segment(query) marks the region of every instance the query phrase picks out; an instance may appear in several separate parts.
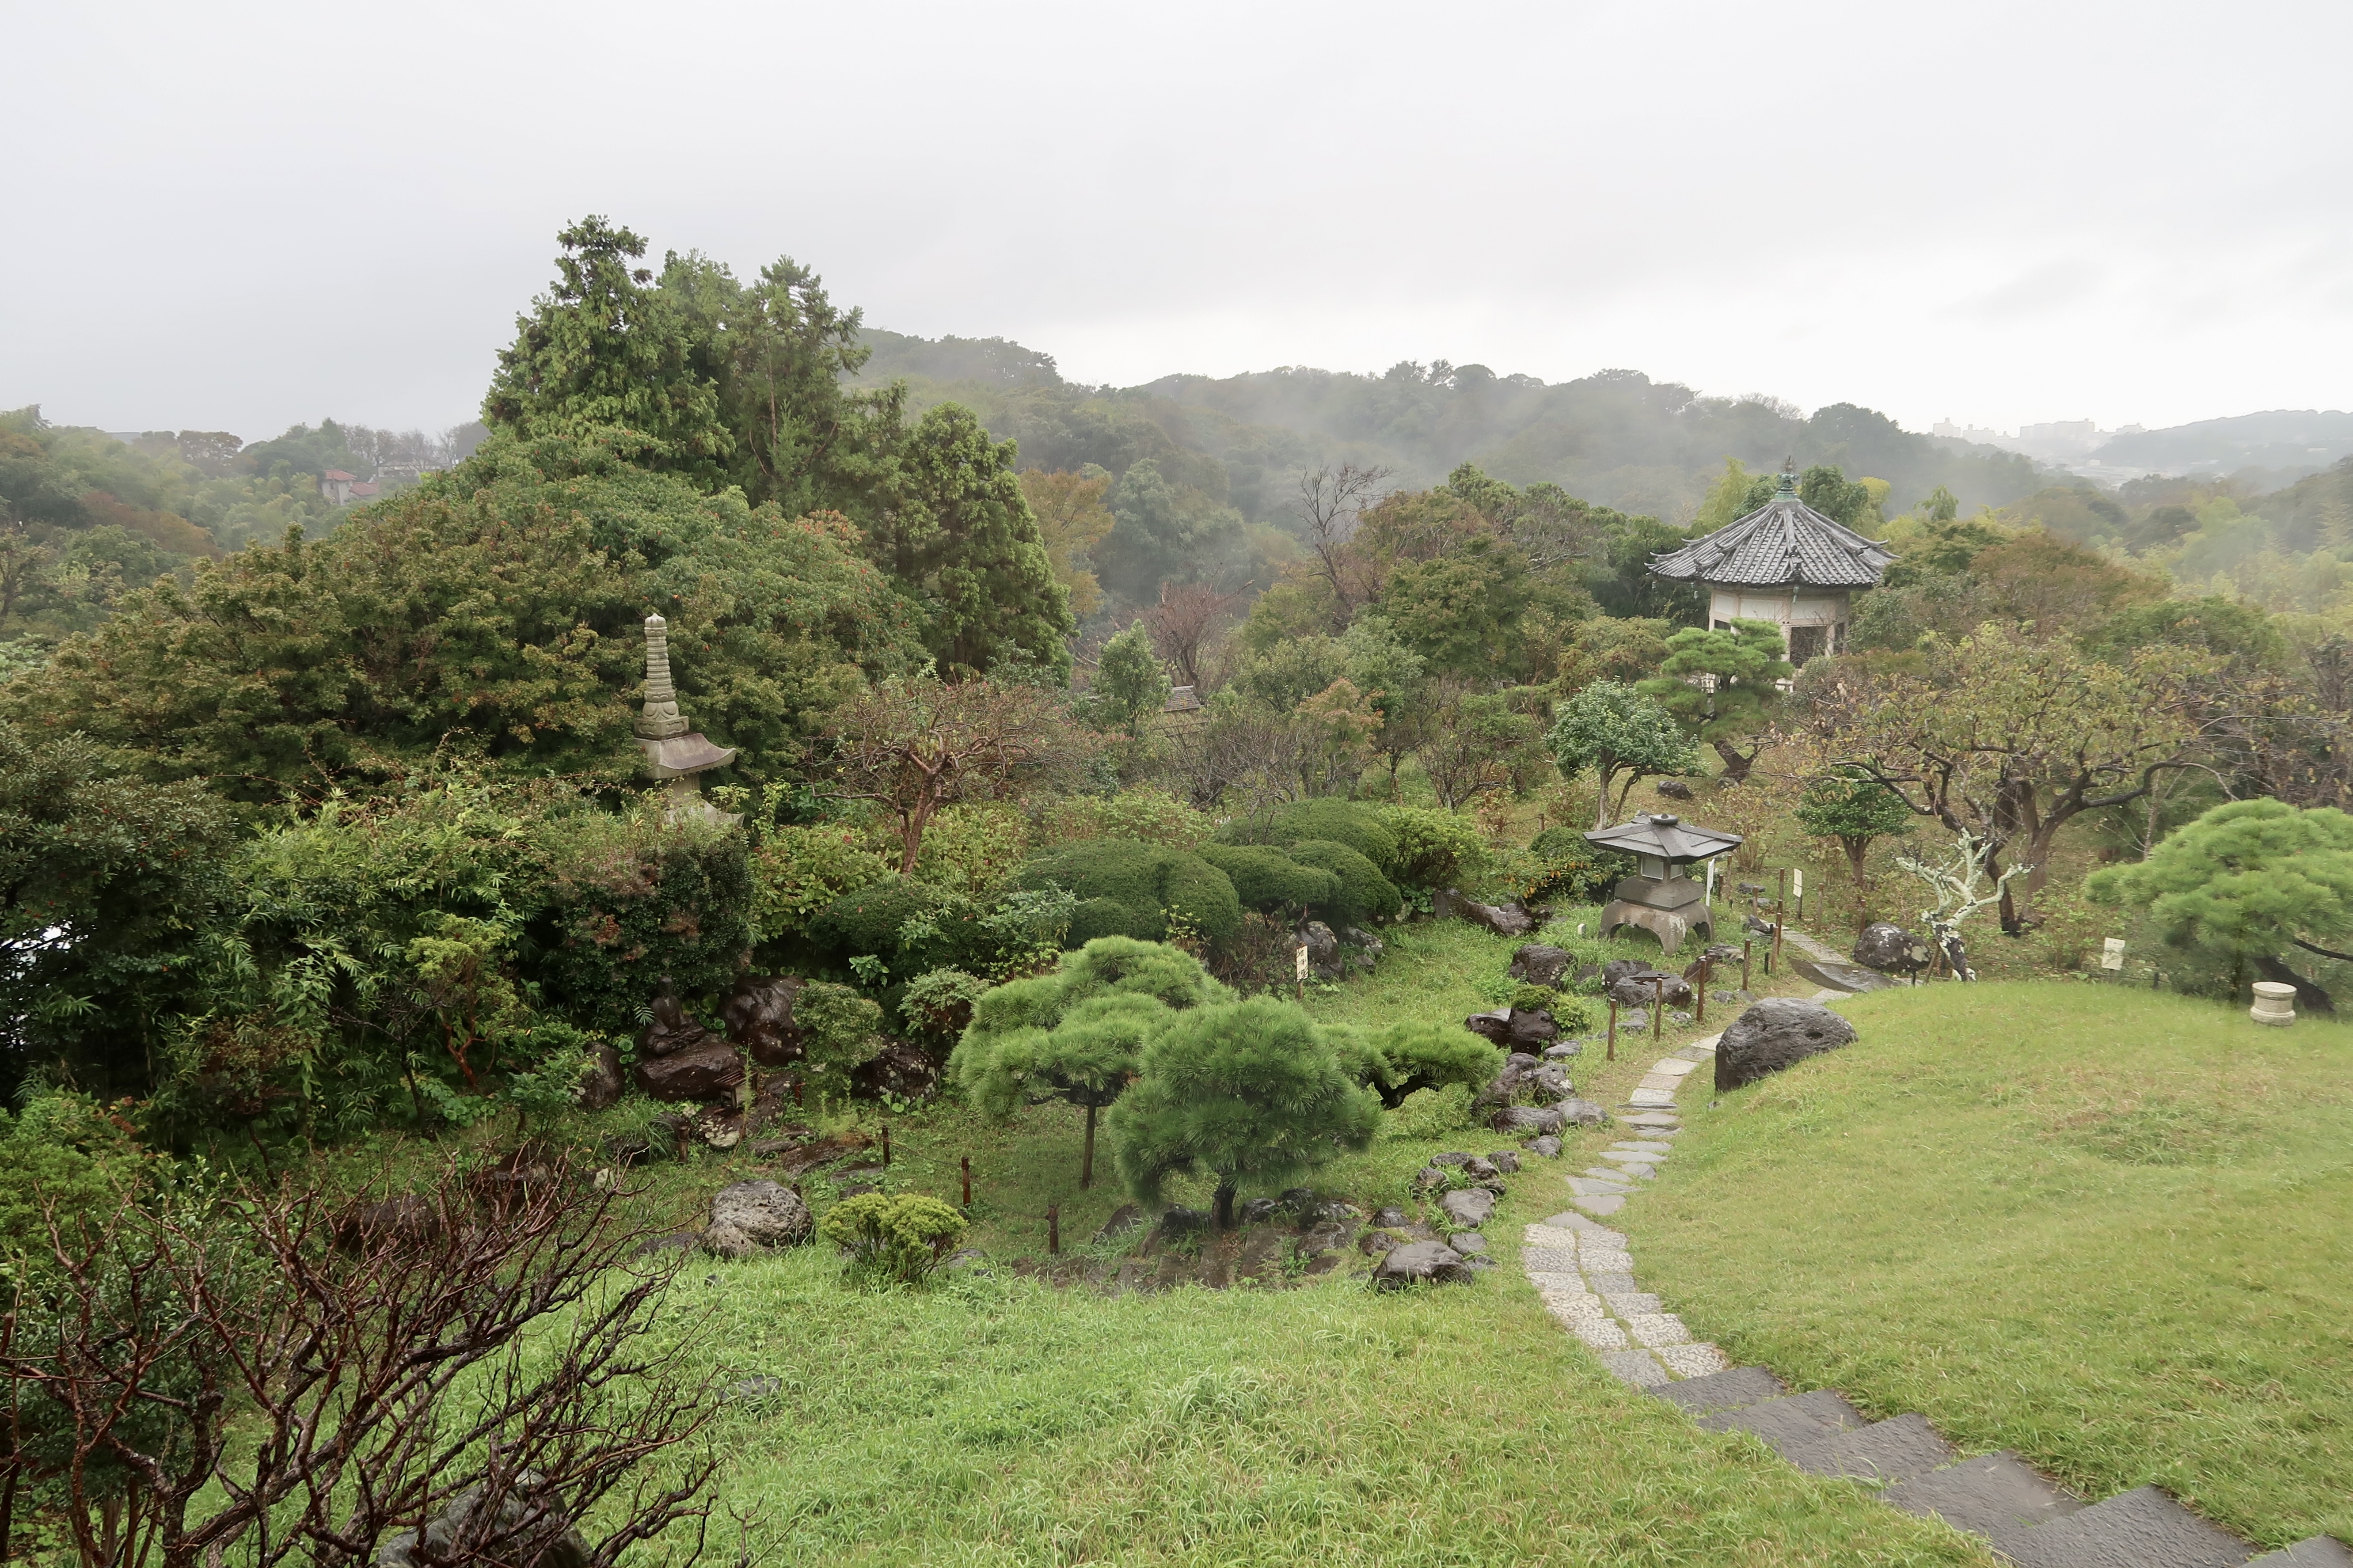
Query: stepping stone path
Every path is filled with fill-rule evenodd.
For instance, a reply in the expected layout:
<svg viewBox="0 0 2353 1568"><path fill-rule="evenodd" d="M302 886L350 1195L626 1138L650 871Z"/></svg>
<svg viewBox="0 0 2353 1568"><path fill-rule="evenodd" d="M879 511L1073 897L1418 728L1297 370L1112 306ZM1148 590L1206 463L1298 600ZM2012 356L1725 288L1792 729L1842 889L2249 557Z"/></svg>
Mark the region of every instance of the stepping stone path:
<svg viewBox="0 0 2353 1568"><path fill-rule="evenodd" d="M1799 1468L1873 1486L1890 1506L1985 1537L1998 1554L2023 1568L2222 1568L2250 1563L2279 1568L2353 1568L2353 1552L2330 1537L2316 1537L2266 1554L2147 1486L2087 1505L2007 1451L1965 1458L1921 1415L1910 1413L1874 1424L1831 1390L1791 1394L1779 1378L1762 1367L1736 1367L1715 1345L1696 1340L1657 1295L1639 1289L1627 1237L1602 1225L1668 1163L1680 1124L1674 1100L1685 1079L1712 1059L1719 1037L1710 1037L1653 1064L1614 1120L1630 1134L1601 1153L1602 1164L1567 1178L1572 1208L1524 1229L1521 1263L1547 1310L1622 1382L1681 1406L1709 1430L1750 1432ZM1825 990L1816 1000L1838 1000L1850 994Z"/></svg>

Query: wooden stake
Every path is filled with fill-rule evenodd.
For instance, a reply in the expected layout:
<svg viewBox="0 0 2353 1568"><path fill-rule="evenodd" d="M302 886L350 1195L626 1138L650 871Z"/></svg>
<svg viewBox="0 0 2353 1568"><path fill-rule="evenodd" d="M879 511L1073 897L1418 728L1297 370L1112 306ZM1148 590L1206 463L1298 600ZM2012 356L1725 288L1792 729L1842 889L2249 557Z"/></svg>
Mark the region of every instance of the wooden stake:
<svg viewBox="0 0 2353 1568"><path fill-rule="evenodd" d="M1700 961L1700 974L1695 1016L1695 1022L1704 1026L1705 1020L1705 1008L1712 971L1711 959L1704 952Z"/></svg>
<svg viewBox="0 0 2353 1568"><path fill-rule="evenodd" d="M1654 1005L1651 1026L1651 1036L1654 1041L1662 1037L1665 1027L1665 1008L1663 999L1663 982L1665 977L1662 973L1654 981Z"/></svg>
<svg viewBox="0 0 2353 1568"><path fill-rule="evenodd" d="M1742 991L1751 990L1751 963L1753 950L1753 938L1744 936L1742 964Z"/></svg>
<svg viewBox="0 0 2353 1568"><path fill-rule="evenodd" d="M1060 1248L1059 1227L1059 1204L1050 1205L1046 1215L1049 1226L1049 1256L1059 1255Z"/></svg>
<svg viewBox="0 0 2353 1568"><path fill-rule="evenodd" d="M795 1100L797 1108L803 1106L804 1102L804 1084L801 1079L796 1077L794 1083L794 1089Z"/></svg>
<svg viewBox="0 0 2353 1568"><path fill-rule="evenodd" d="M1617 1028L1618 1003L1613 995L1609 1001L1609 1018L1606 1059L1611 1061L1615 1060L1615 1046Z"/></svg>
<svg viewBox="0 0 2353 1568"><path fill-rule="evenodd" d="M892 1163L892 1146L890 1127L886 1121L881 1124L881 1154L882 1165L886 1168Z"/></svg>
<svg viewBox="0 0 2353 1568"><path fill-rule="evenodd" d="M972 1206L972 1194L971 1163L968 1155L960 1160L962 1177L962 1206L968 1211Z"/></svg>

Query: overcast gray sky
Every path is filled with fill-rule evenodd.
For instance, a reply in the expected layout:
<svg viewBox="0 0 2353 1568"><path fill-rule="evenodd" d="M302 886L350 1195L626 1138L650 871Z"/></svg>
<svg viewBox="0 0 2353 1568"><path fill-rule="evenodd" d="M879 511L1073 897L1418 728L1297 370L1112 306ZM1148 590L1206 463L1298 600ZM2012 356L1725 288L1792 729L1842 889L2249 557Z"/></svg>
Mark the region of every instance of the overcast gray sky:
<svg viewBox="0 0 2353 1568"><path fill-rule="evenodd" d="M2263 408L2353 405L2353 5L2340 0L2144 3L1379 5L845 5L45 4L2 0L14 145L0 215L0 407L40 401L52 420L116 428L225 427L252 439L327 415L378 425L441 426L470 417L515 313L550 278L554 229L589 211L751 271L781 251L817 267L836 298L893 331L1018 338L1090 382L1307 364L1359 371L1440 357L1557 380L1621 365L1712 392L1870 404L1917 429L1944 416L2000 426L2066 417L2158 426Z"/></svg>

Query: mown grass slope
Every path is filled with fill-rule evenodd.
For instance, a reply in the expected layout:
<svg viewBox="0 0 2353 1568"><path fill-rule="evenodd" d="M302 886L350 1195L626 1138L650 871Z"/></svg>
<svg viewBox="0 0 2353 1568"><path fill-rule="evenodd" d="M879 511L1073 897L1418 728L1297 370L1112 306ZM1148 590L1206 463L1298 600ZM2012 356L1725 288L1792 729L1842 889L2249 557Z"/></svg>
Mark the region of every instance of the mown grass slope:
<svg viewBox="0 0 2353 1568"><path fill-rule="evenodd" d="M1838 1387L1881 1415L1918 1409L1969 1451L2013 1447L2092 1497L2152 1481L2253 1539L2276 1544L2320 1531L2353 1536L2353 1028L2307 1018L2287 1030L2264 1029L2212 1003L2079 982L1903 988L1840 1004L1862 1034L1859 1044L1721 1100L1693 1093L1671 1168L1622 1215L1647 1275L1698 1333L1808 1384Z"/></svg>

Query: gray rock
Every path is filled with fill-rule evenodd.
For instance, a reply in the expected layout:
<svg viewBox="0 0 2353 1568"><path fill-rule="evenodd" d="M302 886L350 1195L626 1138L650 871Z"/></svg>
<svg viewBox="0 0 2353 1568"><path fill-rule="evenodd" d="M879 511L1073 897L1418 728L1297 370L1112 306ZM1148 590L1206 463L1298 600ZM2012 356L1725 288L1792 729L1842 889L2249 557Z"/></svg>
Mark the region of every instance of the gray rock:
<svg viewBox="0 0 2353 1568"><path fill-rule="evenodd" d="M1599 1125L1608 1120L1608 1114L1601 1105L1580 1099L1565 1100L1554 1108L1562 1117L1565 1124L1584 1125Z"/></svg>
<svg viewBox="0 0 2353 1568"><path fill-rule="evenodd" d="M744 1081L744 1060L735 1047L724 1043L710 1043L659 1057L639 1058L633 1074L638 1089L651 1098L668 1100L712 1100L729 1094Z"/></svg>
<svg viewBox="0 0 2353 1568"><path fill-rule="evenodd" d="M811 1214L797 1194L772 1181L755 1180L725 1186L712 1200L710 1224L703 1237L704 1248L719 1256L740 1258L807 1241L812 1231Z"/></svg>
<svg viewBox="0 0 2353 1568"><path fill-rule="evenodd" d="M539 1476L526 1470L515 1476L490 1520L480 1518L488 1503L486 1482L479 1482L456 1494L422 1529L402 1531L388 1538L375 1556L377 1568L417 1568L457 1561L480 1561L483 1537L512 1531L492 1555L499 1561L530 1563L533 1568L587 1568L592 1554L556 1497Z"/></svg>
<svg viewBox="0 0 2353 1568"><path fill-rule="evenodd" d="M804 1058L806 1034L795 1020L794 1007L805 982L797 976L756 976L740 975L722 1009L730 1039L749 1052L754 1061L762 1067L781 1068Z"/></svg>
<svg viewBox="0 0 2353 1568"><path fill-rule="evenodd" d="M1738 1005L1756 999L1753 993L1735 988L1713 991L1710 994L1710 1000L1720 1006Z"/></svg>
<svg viewBox="0 0 2353 1568"><path fill-rule="evenodd" d="M1521 1166L1516 1154L1509 1151L1497 1151L1486 1155L1486 1160L1495 1172L1504 1174L1516 1173Z"/></svg>
<svg viewBox="0 0 2353 1568"><path fill-rule="evenodd" d="M1509 906L1492 906L1479 903L1449 888L1433 894L1432 913L1436 919L1458 918L1471 921L1499 935L1519 937L1532 934L1540 923L1526 909Z"/></svg>
<svg viewBox="0 0 2353 1568"><path fill-rule="evenodd" d="M1852 1023L1817 1004L1788 998L1767 998L1747 1007L1724 1032L1715 1054L1715 1086L1719 1092L1737 1088L1783 1069L1805 1058L1852 1044L1858 1037Z"/></svg>
<svg viewBox="0 0 2353 1568"><path fill-rule="evenodd" d="M1682 779L1673 777L1660 779L1653 787L1658 795L1666 798L1688 802L1695 797L1690 784Z"/></svg>
<svg viewBox="0 0 2353 1568"><path fill-rule="evenodd" d="M698 1232L681 1231L649 1238L637 1246L632 1256L646 1257L675 1252L684 1253L697 1250L702 1246L702 1237Z"/></svg>
<svg viewBox="0 0 2353 1568"><path fill-rule="evenodd" d="M1647 1033L1650 1026L1650 1017L1647 1010L1639 1008L1620 1015L1618 1021L1618 1028L1620 1033Z"/></svg>
<svg viewBox="0 0 2353 1568"><path fill-rule="evenodd" d="M1258 1198L1248 1201L1240 1206L1238 1215L1240 1223L1246 1225L1261 1223L1273 1218L1283 1211L1283 1205L1274 1199Z"/></svg>
<svg viewBox="0 0 2353 1568"><path fill-rule="evenodd" d="M1506 1106L1495 1111L1489 1123L1495 1131L1533 1134L1556 1134L1564 1131L1568 1120L1557 1108L1547 1107L1540 1109L1523 1106Z"/></svg>
<svg viewBox="0 0 2353 1568"><path fill-rule="evenodd" d="M574 1089L574 1102L582 1110L601 1110L617 1103L626 1086L623 1069L617 1048L608 1041L597 1048L591 1058L589 1067Z"/></svg>
<svg viewBox="0 0 2353 1568"><path fill-rule="evenodd" d="M1145 1217L1140 1206L1131 1203L1120 1205L1095 1234L1094 1241L1100 1245L1119 1240L1145 1224Z"/></svg>
<svg viewBox="0 0 2353 1568"><path fill-rule="evenodd" d="M1477 1229L1492 1215L1496 1205L1495 1196L1482 1189L1472 1188L1447 1193L1439 1201L1440 1211L1459 1227L1465 1229Z"/></svg>
<svg viewBox="0 0 2353 1568"><path fill-rule="evenodd" d="M1506 972L1509 978L1527 984L1558 988L1574 960L1573 955L1564 949L1546 944L1529 943L1517 949Z"/></svg>
<svg viewBox="0 0 2353 1568"><path fill-rule="evenodd" d="M1171 1205L1164 1214L1155 1231L1158 1238L1165 1240L1204 1233L1210 1227L1212 1215L1180 1205Z"/></svg>
<svg viewBox="0 0 2353 1568"><path fill-rule="evenodd" d="M1526 1102L1547 1103L1574 1092L1574 1086L1565 1067L1524 1052L1516 1052L1507 1057L1504 1070L1474 1099L1474 1106L1486 1107Z"/></svg>
<svg viewBox="0 0 2353 1568"><path fill-rule="evenodd" d="M1320 921L1309 921L1299 928L1298 937L1306 949L1311 973L1318 979L1335 981L1341 978L1345 971L1337 937L1328 926Z"/></svg>
<svg viewBox="0 0 2353 1568"><path fill-rule="evenodd" d="M1546 1061L1564 1061L1581 1054L1584 1044L1582 1040L1557 1041L1546 1047L1542 1054Z"/></svg>
<svg viewBox="0 0 2353 1568"><path fill-rule="evenodd" d="M1411 1186L1416 1193L1426 1193L1444 1190L1451 1185L1451 1178L1447 1171L1432 1164L1418 1171L1412 1180Z"/></svg>
<svg viewBox="0 0 2353 1568"><path fill-rule="evenodd" d="M1910 974L1926 967L1930 956L1927 944L1901 927L1884 921L1867 925L1858 937L1851 954L1857 964L1889 974Z"/></svg>
<svg viewBox="0 0 2353 1568"><path fill-rule="evenodd" d="M1684 1026L1693 1023L1693 1016L1687 1012L1675 1011L1669 1014L1669 1022L1678 1026Z"/></svg>
<svg viewBox="0 0 2353 1568"><path fill-rule="evenodd" d="M1642 1007L1653 1005L1662 990L1665 1002L1671 1007L1688 1005L1694 998L1690 983L1679 975L1653 969L1642 969L1610 981L1606 994L1623 1006ZM1613 961L1613 966L1629 961Z"/></svg>
<svg viewBox="0 0 2353 1568"><path fill-rule="evenodd" d="M1383 1228L1395 1228L1403 1227L1413 1223L1412 1217L1404 1211L1393 1206L1384 1206L1375 1211L1370 1222L1374 1226Z"/></svg>
<svg viewBox="0 0 2353 1568"><path fill-rule="evenodd" d="M1484 1181L1493 1179L1500 1173L1496 1166L1487 1159L1475 1156L1466 1162L1461 1168L1465 1175L1474 1181Z"/></svg>
<svg viewBox="0 0 2353 1568"><path fill-rule="evenodd" d="M1468 1152L1450 1151L1431 1156L1430 1163L1438 1166L1461 1166L1466 1164L1472 1157Z"/></svg>
<svg viewBox="0 0 2353 1568"><path fill-rule="evenodd" d="M1386 952L1385 944L1380 939L1359 928L1347 927L1339 933L1342 941L1360 950L1367 957L1377 960Z"/></svg>
<svg viewBox="0 0 2353 1568"><path fill-rule="evenodd" d="M1561 1142L1557 1137L1547 1135L1532 1139L1523 1146L1531 1155L1549 1159L1558 1158L1564 1150Z"/></svg>
<svg viewBox="0 0 2353 1568"><path fill-rule="evenodd" d="M1475 1230L1453 1233L1447 1237L1448 1244L1455 1250L1468 1258L1475 1254L1484 1253L1487 1249L1487 1241L1482 1234Z"/></svg>
<svg viewBox="0 0 2353 1568"><path fill-rule="evenodd" d="M1433 1241L1410 1242L1390 1249L1372 1274L1374 1289L1395 1289L1419 1283L1468 1283L1473 1273L1461 1255L1444 1244Z"/></svg>

